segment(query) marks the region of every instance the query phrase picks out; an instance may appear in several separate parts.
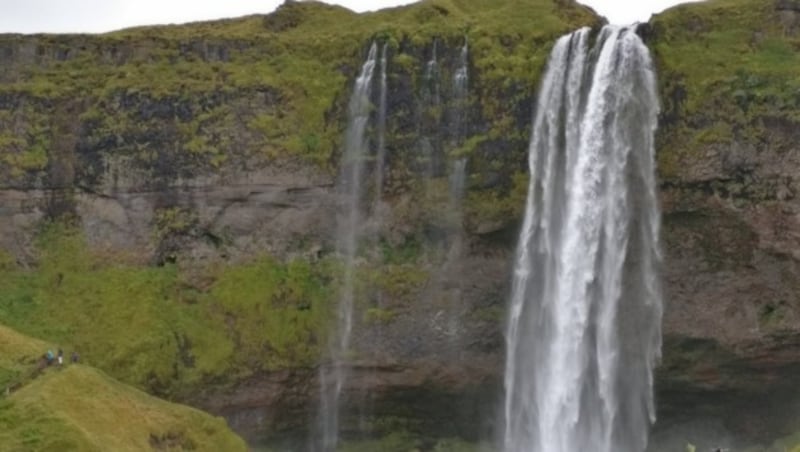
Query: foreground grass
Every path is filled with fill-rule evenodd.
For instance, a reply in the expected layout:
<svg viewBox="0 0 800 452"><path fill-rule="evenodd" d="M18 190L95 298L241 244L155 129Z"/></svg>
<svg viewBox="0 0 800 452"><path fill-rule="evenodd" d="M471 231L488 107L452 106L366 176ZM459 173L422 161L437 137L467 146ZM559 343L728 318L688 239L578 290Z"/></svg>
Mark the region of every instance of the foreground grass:
<svg viewBox="0 0 800 452"><path fill-rule="evenodd" d="M214 417L195 409L163 401L117 381L98 370L83 365L69 364L62 368L49 368L0 401L0 442L3 451L106 451L173 450L246 451L245 443L228 429L224 420ZM0 368L11 367L20 371L28 371L34 366L30 361L41 355L49 344L24 336L5 326L0 326Z"/></svg>

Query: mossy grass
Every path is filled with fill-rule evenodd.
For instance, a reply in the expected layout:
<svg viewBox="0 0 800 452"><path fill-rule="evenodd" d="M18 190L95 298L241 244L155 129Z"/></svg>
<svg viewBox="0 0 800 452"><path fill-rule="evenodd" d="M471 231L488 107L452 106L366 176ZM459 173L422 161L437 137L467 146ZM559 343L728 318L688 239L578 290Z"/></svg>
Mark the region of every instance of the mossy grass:
<svg viewBox="0 0 800 452"><path fill-rule="evenodd" d="M0 325L0 391L9 392L18 388L31 379L35 373L38 359L49 349L53 350L54 346L43 341L31 338L3 325Z"/></svg>
<svg viewBox="0 0 800 452"><path fill-rule="evenodd" d="M172 265L149 267L123 262L108 262L104 256L88 249L79 231L63 224L52 224L44 228L38 239L38 266L33 269L18 268L8 261L0 275L0 321L28 334L44 338L66 349L78 350L83 359L121 380L163 396L184 398L210 381L222 386L258 371L311 365L317 357L326 326L328 284L325 275L305 261L279 262L265 255L237 265L221 264L188 270Z"/></svg>
<svg viewBox="0 0 800 452"><path fill-rule="evenodd" d="M224 420L209 415L198 410L164 401L116 381L98 370L79 364L69 364L62 368L50 368L44 374L4 399L0 399L0 442L7 451L62 451L69 450L92 451L127 451L156 449L212 451L247 451L245 443L228 429ZM35 349L40 344L31 344Z"/></svg>

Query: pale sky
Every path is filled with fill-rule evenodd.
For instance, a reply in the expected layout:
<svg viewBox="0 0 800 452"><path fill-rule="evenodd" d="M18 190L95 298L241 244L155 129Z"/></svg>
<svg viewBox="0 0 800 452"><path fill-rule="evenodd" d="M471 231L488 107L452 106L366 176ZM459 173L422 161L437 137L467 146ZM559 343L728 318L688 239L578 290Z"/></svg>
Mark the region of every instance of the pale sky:
<svg viewBox="0 0 800 452"><path fill-rule="evenodd" d="M178 23L234 17L257 13L269 13L281 4L283 0L0 0L0 32L33 33L39 32L56 33L79 32L95 33L142 25ZM686 0L580 0L616 24L627 24L637 21L646 21L650 15ZM411 3L411 0L325 0L329 3L337 3L355 11L365 11Z"/></svg>

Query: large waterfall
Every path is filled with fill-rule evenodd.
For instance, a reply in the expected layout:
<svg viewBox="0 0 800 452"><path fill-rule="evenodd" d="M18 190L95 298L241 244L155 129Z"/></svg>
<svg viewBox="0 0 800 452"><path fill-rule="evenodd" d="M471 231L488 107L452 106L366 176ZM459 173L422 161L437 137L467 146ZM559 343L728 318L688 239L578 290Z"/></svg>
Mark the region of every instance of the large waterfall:
<svg viewBox="0 0 800 452"><path fill-rule="evenodd" d="M655 188L653 135L657 122L658 105L653 65L646 47L631 28L605 27L591 44L590 30L583 29L559 39L553 50L541 86L529 151L530 179L527 204L516 257L507 330L503 447L506 452L633 452L645 450L649 424L655 420L652 393L653 367L660 354L660 324L662 311L658 274L660 259L658 244L659 218Z"/></svg>
<svg viewBox="0 0 800 452"><path fill-rule="evenodd" d="M345 202L337 221L337 250L344 260L344 273L339 298L336 329L329 345L330 365L322 367L320 374L321 388L321 395L319 416L321 445L315 443L314 448L321 446L321 450L327 452L335 449L338 442L340 398L346 378L347 366L345 359L349 348L353 324L355 259L363 220L362 206L364 195L364 180L365 164L370 150L366 132L372 108L371 97L372 79L377 60L377 45L373 43L361 71L355 83L348 110L348 123L345 139L345 148L338 183L339 192Z"/></svg>

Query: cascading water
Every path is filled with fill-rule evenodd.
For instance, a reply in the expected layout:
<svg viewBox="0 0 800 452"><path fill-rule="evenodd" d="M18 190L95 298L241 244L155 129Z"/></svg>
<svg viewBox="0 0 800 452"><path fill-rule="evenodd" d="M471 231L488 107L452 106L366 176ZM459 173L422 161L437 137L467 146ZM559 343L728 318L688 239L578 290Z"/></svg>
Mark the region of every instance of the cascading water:
<svg viewBox="0 0 800 452"><path fill-rule="evenodd" d="M456 140L461 139L466 136L466 110L465 105L467 98L469 77L468 66L468 43L465 37L465 41L459 52L458 64L453 76L453 101L455 105L452 124L452 135Z"/></svg>
<svg viewBox="0 0 800 452"><path fill-rule="evenodd" d="M505 452L634 452L646 449L649 426L655 419L652 392L653 368L660 355L660 323L662 311L658 275L660 256L658 247L659 221L655 184L653 135L657 124L658 103L653 65L646 47L631 28L605 27L592 47L588 28L559 39L551 54L539 96L529 152L530 180L525 216L517 250L507 330L503 447Z"/></svg>
<svg viewBox="0 0 800 452"><path fill-rule="evenodd" d="M440 105L439 79L438 50L438 41L434 39L432 49L432 54L430 60L427 61L425 68L424 79L427 91L423 95L430 104L436 106Z"/></svg>
<svg viewBox="0 0 800 452"><path fill-rule="evenodd" d="M388 44L384 43L381 50L380 67L380 86L377 125L378 133L376 159L375 160L375 206L374 210L375 214L378 218L378 230L383 217L380 213L384 181L386 144L385 143L387 103L387 54Z"/></svg>
<svg viewBox="0 0 800 452"><path fill-rule="evenodd" d="M440 88L440 82L439 78L440 74L437 51L438 47L438 41L434 39L433 43L431 56L425 66L421 96L421 103L420 108L423 112L424 117L418 120L418 132L419 138L420 154L424 163L424 178L429 179L434 177L436 162L436 145L435 133L438 126L438 119L432 116L430 111L437 110L441 103Z"/></svg>
<svg viewBox="0 0 800 452"><path fill-rule="evenodd" d="M361 207L364 195L363 181L365 164L369 151L368 141L366 133L372 107L370 98L373 73L377 58L377 45L373 43L355 84L348 108L348 120L343 158L337 187L344 203L337 221L337 250L344 260L344 269L342 285L339 298L336 329L329 343L330 365L322 367L320 373L321 395L319 415L320 429L318 443L312 446L325 452L334 451L338 443L339 427L340 396L347 376L345 357L350 345L353 320L355 258L360 235L362 216Z"/></svg>
<svg viewBox="0 0 800 452"><path fill-rule="evenodd" d="M450 235L451 242L444 268L448 269L461 260L463 244L463 222L462 201L466 186L466 178L467 156L458 156L452 160L449 178L450 194L449 201L452 220ZM462 146L467 134L467 113L469 73L468 68L468 43L465 37L464 43L459 52L456 69L453 74L452 83L453 91L451 105L450 138L452 148L457 149ZM456 318L451 313L452 330L456 329Z"/></svg>
<svg viewBox="0 0 800 452"><path fill-rule="evenodd" d="M453 77L453 104L452 139L454 146L460 146L463 142L467 134L466 125L467 103L469 75L468 68L468 44L466 38L459 54L458 66ZM451 176L451 196L455 203L459 203L464 191L465 185L466 165L467 161L466 157L459 157L454 161Z"/></svg>

